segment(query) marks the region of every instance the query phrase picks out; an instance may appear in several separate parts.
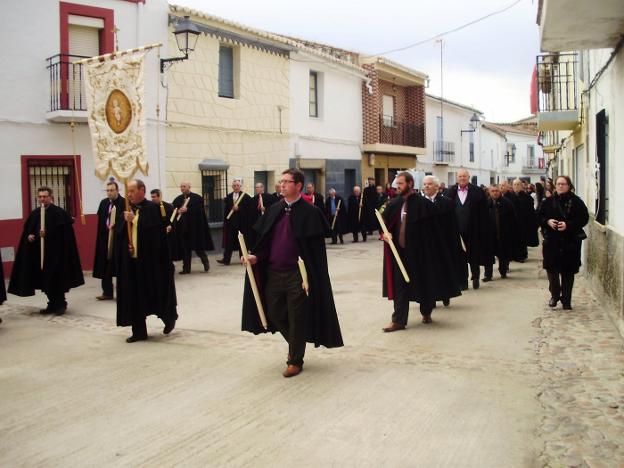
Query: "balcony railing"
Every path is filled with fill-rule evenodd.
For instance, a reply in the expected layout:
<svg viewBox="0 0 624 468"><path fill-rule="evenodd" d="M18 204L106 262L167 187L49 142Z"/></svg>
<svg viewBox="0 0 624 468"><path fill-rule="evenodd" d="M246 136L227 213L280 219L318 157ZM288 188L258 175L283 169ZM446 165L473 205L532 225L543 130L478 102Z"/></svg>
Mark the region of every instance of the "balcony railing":
<svg viewBox="0 0 624 468"><path fill-rule="evenodd" d="M538 112L544 112L573 111L577 110L577 53L571 53L569 54L546 54L537 56Z"/></svg>
<svg viewBox="0 0 624 468"><path fill-rule="evenodd" d="M63 54L58 54L46 59L48 63L47 68L49 72L50 88L50 96L49 111L52 112L62 110L87 111L84 86L84 75L82 65L74 65L73 62L89 57L75 55Z"/></svg>
<svg viewBox="0 0 624 468"><path fill-rule="evenodd" d="M380 143L425 148L425 129L424 124L410 123L389 119L387 116L379 115L380 139Z"/></svg>
<svg viewBox="0 0 624 468"><path fill-rule="evenodd" d="M434 143L434 163L444 163L448 164L454 160L455 151L455 147L454 142L440 140L436 140Z"/></svg>
<svg viewBox="0 0 624 468"><path fill-rule="evenodd" d="M537 158L528 156L523 167L523 172L527 172L536 171L541 172L545 170L545 162L544 158Z"/></svg>

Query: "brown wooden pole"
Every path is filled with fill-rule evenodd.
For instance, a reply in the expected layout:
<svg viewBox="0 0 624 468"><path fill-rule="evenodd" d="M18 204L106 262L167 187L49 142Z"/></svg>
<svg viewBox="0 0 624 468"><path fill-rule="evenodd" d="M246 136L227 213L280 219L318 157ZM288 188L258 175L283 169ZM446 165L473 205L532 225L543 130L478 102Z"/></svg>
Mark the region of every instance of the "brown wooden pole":
<svg viewBox="0 0 624 468"><path fill-rule="evenodd" d="M132 252L134 248L132 241L132 223L128 221L127 221L128 243L129 248ZM130 208L130 203L128 197L128 183L127 179L124 179L125 195L125 210L127 211L131 211Z"/></svg>

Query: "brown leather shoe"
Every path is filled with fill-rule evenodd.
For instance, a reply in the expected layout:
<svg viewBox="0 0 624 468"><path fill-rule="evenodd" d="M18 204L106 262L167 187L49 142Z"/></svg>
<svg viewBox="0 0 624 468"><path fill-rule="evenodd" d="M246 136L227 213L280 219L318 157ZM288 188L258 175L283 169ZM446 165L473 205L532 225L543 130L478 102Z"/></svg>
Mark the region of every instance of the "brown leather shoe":
<svg viewBox="0 0 624 468"><path fill-rule="evenodd" d="M96 299L99 301L112 300L115 298L112 296L108 296L103 294L101 295L96 297Z"/></svg>
<svg viewBox="0 0 624 468"><path fill-rule="evenodd" d="M286 378L288 378L296 376L302 372L302 367L300 366L292 365L288 365L286 369L283 373L282 375Z"/></svg>
<svg viewBox="0 0 624 468"><path fill-rule="evenodd" d="M422 323L427 324L433 323L430 315L424 315L422 319Z"/></svg>
<svg viewBox="0 0 624 468"><path fill-rule="evenodd" d="M382 329L384 333L385 332L393 332L406 329L406 327L405 325L401 325L397 323L393 322L390 322L392 323L388 326Z"/></svg>

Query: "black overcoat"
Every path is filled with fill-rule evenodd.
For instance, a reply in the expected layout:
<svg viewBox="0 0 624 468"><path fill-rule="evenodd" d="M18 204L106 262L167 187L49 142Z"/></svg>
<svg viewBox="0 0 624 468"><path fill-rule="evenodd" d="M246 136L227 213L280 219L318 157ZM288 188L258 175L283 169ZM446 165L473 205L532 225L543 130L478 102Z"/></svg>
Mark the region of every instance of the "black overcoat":
<svg viewBox="0 0 624 468"><path fill-rule="evenodd" d="M4 274L2 261L1 252L0 253L0 305L5 301L7 300L6 290L5 285L4 278Z"/></svg>
<svg viewBox="0 0 624 468"><path fill-rule="evenodd" d="M253 240L252 221L252 214L254 209L252 197L241 191L239 196L243 197L238 204L238 211L234 211L230 219L226 219L234 205L233 196L233 191L224 198L224 215L222 248L234 250L239 249L238 236L239 231L242 233L248 246L252 245Z"/></svg>
<svg viewBox="0 0 624 468"><path fill-rule="evenodd" d="M137 241L138 258L132 258L128 248L128 231L126 222L114 226L117 239L115 254L117 278L116 288L117 292L117 326L130 326L138 319L143 319L149 315L155 314L166 322L177 319L176 304L177 306L173 269L159 205L145 199L141 203L130 207L135 213L139 211Z"/></svg>
<svg viewBox="0 0 624 468"><path fill-rule="evenodd" d="M487 202L487 198L482 189L472 184L468 184L468 191L466 203L469 203L469 213L468 222L465 232L460 232L466 247L466 253L468 262L472 264L489 265L493 263L490 244L489 246L487 233L489 225ZM448 198L452 199L455 208L459 202L458 192L458 185L456 184L449 188Z"/></svg>
<svg viewBox="0 0 624 468"><path fill-rule="evenodd" d="M198 194L191 192L189 195L190 199L187 206L188 211L181 216L179 221L175 220L176 237L178 248L182 253L186 249L198 251L209 251L214 250L214 246L211 235L205 210L203 197ZM184 204L186 198L183 193L174 199L172 203L173 207L180 209Z"/></svg>
<svg viewBox="0 0 624 468"><path fill-rule="evenodd" d="M377 207L377 195L375 186L368 186L363 189L363 205L362 210L363 226L366 231L376 231L379 227L378 222L374 212Z"/></svg>
<svg viewBox="0 0 624 468"><path fill-rule="evenodd" d="M353 233L360 232L365 230L364 219L364 209L363 206L360 218L359 220L358 218L360 208L360 204L361 196L350 195L348 199L347 208L348 231Z"/></svg>
<svg viewBox="0 0 624 468"><path fill-rule="evenodd" d="M502 196L495 200L492 198L488 199L488 208L490 227L489 231L491 240L492 254L501 259L509 261L515 257L518 250L518 245L520 241L520 228L518 218L513 203L507 198Z"/></svg>
<svg viewBox="0 0 624 468"><path fill-rule="evenodd" d="M309 295L306 299L306 341L315 345L330 348L343 346L342 336L334 302L332 289L328 269L324 238L329 230L324 214L314 206L301 199L291 206L290 217L292 231L301 257L305 263L309 284ZM285 213L286 204L283 200L272 205L254 226L258 240L253 250L269 249L274 225ZM261 325L248 277L246 275L243 301L242 318L242 330L257 334L265 332ZM253 269L266 312L265 292L268 264L268 260L257 262ZM276 328L269 320L269 331L275 334Z"/></svg>
<svg viewBox="0 0 624 468"><path fill-rule="evenodd" d="M108 243L109 231L107 227L108 212L110 201L108 198L104 198L100 203L97 213L98 220L96 240L96 245L93 266L93 277L102 279L105 276L109 267L109 262L107 258L108 250ZM123 211L125 211L125 199L119 195L112 205L116 208L115 224L124 222L123 215ZM113 266L111 270L113 277L115 275ZM115 240L113 235L113 250ZM112 257L110 261L114 264Z"/></svg>
<svg viewBox="0 0 624 468"><path fill-rule="evenodd" d="M344 234L349 232L347 220L348 213L346 204L343 198L336 194L335 200L336 208L338 208L338 204L340 201L340 209L336 215L336 221L334 227L334 231L338 234ZM331 227L334 217L331 213L331 197L326 197L325 204L324 211L329 225L331 229Z"/></svg>
<svg viewBox="0 0 624 468"><path fill-rule="evenodd" d="M23 231L18 248L9 284L8 292L20 296L33 296L36 289L52 293L61 291L66 292L85 283L73 228L74 221L65 210L52 204L46 208L45 219L45 232L44 269L40 267L40 239L39 235L41 207L34 209L25 222ZM36 238L34 242L28 242L27 238L29 234L34 234Z"/></svg>
<svg viewBox="0 0 624 468"><path fill-rule="evenodd" d="M571 273L577 273L581 265L581 244L584 237L583 227L587 224L589 217L586 205L578 196L573 193L569 193L561 196L556 194L548 198L544 199L539 209L539 215L543 236L543 268L547 270ZM567 227L565 231L555 231L547 223L549 219L566 222Z"/></svg>

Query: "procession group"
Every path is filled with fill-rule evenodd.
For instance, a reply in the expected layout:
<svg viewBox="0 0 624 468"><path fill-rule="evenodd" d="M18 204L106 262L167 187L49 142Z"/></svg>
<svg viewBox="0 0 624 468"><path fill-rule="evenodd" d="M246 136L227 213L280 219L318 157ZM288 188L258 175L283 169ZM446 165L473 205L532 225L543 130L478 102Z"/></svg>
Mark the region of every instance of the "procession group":
<svg viewBox="0 0 624 468"><path fill-rule="evenodd" d="M425 176L420 187L415 187L413 172L399 172L392 185L380 186L371 177L363 187L355 186L346 201L331 187L324 198L297 168L283 171L273 194L265 193L263 184L255 184L253 196L243 191L241 180L233 180L232 191L224 198L223 255L217 262L229 266L234 251L250 272L245 278L242 313L242 330L254 333L280 332L289 346L285 378L300 374L307 343L330 348L343 345L327 262L326 240L342 244L344 235L351 232L354 243L371 237L384 241L382 295L393 301L392 317L384 332L393 332L406 329L410 302L418 302L423 323L429 324L438 301L445 306L469 288L469 275L473 290L493 279L495 262L502 280L508 276L510 262L525 262L529 247L537 247L542 237L544 269L548 272L551 308L560 301L564 309L570 309L573 282L580 265L580 250L589 213L566 175L531 188L520 179L485 188L471 184L468 170L458 171L456 184L446 189L435 176ZM157 315L163 322L165 335L174 330L178 318L173 261L182 260L181 274L190 274L193 250L201 261L205 272L211 268L206 251L215 250L202 196L192 192L189 182L180 184L181 194L170 203L163 201L160 189L149 190L140 179L129 181L124 199L115 180L109 181L99 208L93 275L101 280L102 293L97 300L116 300L117 325L133 327L128 343L147 340L146 316ZM20 296L32 296L37 288L47 294L48 306L39 313L61 315L67 310L66 292L85 283L70 214L53 203L54 192L47 186L38 189L38 206L25 221L7 292ZM1 281L0 303L7 299Z"/></svg>

